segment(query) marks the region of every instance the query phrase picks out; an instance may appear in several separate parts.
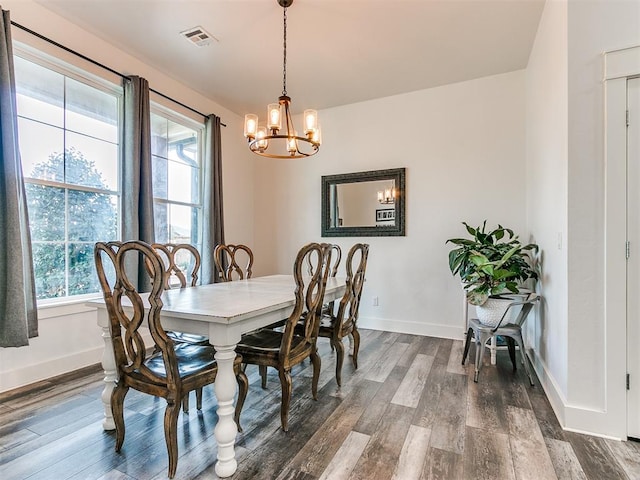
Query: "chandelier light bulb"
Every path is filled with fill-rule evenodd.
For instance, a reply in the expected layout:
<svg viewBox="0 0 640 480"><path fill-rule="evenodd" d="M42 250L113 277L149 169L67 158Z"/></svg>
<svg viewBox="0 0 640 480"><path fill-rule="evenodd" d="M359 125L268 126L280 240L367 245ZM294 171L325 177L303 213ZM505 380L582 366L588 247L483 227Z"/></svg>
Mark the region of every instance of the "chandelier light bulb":
<svg viewBox="0 0 640 480"><path fill-rule="evenodd" d="M264 151L268 146L269 142L268 141L265 137L267 136L267 128L263 126L259 127L258 128L256 137L257 139L257 146L260 151Z"/></svg>
<svg viewBox="0 0 640 480"><path fill-rule="evenodd" d="M278 131L281 127L281 117L280 104L276 103L268 104L267 113L268 117L267 129Z"/></svg>
<svg viewBox="0 0 640 480"><path fill-rule="evenodd" d="M304 117L305 130L304 131L306 135L312 134L317 128L317 111L310 109L305 110L303 115Z"/></svg>
<svg viewBox="0 0 640 480"><path fill-rule="evenodd" d="M293 134L294 136L288 138L287 141L287 149L290 154L294 155L298 149L297 144L297 140L296 138L297 134L294 130Z"/></svg>
<svg viewBox="0 0 640 480"><path fill-rule="evenodd" d="M321 127L318 126L314 131L312 135L312 142L317 145L321 145L322 141Z"/></svg>
<svg viewBox="0 0 640 480"><path fill-rule="evenodd" d="M256 137L258 126L258 116L254 114L245 114L244 132L244 136L252 140Z"/></svg>

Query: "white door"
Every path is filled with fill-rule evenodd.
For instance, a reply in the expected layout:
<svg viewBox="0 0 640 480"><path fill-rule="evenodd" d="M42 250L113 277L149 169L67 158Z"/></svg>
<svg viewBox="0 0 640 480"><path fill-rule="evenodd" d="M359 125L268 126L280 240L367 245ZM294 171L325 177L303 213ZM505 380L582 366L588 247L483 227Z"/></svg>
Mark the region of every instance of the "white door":
<svg viewBox="0 0 640 480"><path fill-rule="evenodd" d="M629 252L627 264L627 360L629 379L629 388L627 392L627 403L628 437L640 438L640 77L627 80L627 109L629 113L629 118L627 134L627 237Z"/></svg>

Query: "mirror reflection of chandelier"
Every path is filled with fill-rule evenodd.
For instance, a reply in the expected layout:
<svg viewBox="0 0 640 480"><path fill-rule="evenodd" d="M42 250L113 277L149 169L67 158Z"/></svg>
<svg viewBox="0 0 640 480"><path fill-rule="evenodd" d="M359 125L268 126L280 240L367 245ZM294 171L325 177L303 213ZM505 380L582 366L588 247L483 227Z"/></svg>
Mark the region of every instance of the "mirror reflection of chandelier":
<svg viewBox="0 0 640 480"><path fill-rule="evenodd" d="M390 188L383 191L377 191L378 202L381 204L394 204L396 197L396 188Z"/></svg>
<svg viewBox="0 0 640 480"><path fill-rule="evenodd" d="M299 136L293 125L290 109L291 99L287 94L286 83L287 35L287 7L292 6L293 0L277 0L284 12L283 17L283 89L278 103L269 104L267 108L267 126L259 125L258 115L252 114L245 114L244 135L247 139L251 151L259 155L272 158L289 159L303 158L316 154L321 143L321 132L318 122L316 110L304 110L303 118L304 128L304 136Z"/></svg>

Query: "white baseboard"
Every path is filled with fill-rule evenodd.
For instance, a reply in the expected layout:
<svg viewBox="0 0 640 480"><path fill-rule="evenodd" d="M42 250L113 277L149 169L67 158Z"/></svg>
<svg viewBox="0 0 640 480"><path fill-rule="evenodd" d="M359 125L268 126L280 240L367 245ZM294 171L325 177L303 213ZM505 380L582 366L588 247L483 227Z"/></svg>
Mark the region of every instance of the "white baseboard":
<svg viewBox="0 0 640 480"><path fill-rule="evenodd" d="M66 356L53 359L49 359L45 362L18 368L3 372L0 376L0 392L3 392L31 384L89 366L96 364L101 362L103 350L102 348L96 348L75 353Z"/></svg>
<svg viewBox="0 0 640 480"><path fill-rule="evenodd" d="M565 399L564 394L557 383L555 379L548 370L545 362L541 358L537 356L536 352L526 347L528 356L537 375L543 389L561 426L565 429L566 422L565 413L567 403Z"/></svg>
<svg viewBox="0 0 640 480"><path fill-rule="evenodd" d="M627 440L627 436L626 431L620 431L611 420L611 413L606 411L573 406L569 405L566 408L566 416L567 422L564 428L569 431L622 441Z"/></svg>
<svg viewBox="0 0 640 480"><path fill-rule="evenodd" d="M93 365L102 361L103 351L103 347L97 347L88 350L72 352L64 357L49 359L40 363L16 368L11 370L5 371L0 374L0 393L28 385ZM147 345L151 345L152 341L149 333L144 333L143 338Z"/></svg>
<svg viewBox="0 0 640 480"><path fill-rule="evenodd" d="M616 440L626 440L626 433L618 431L612 424L610 413L598 409L580 406L570 405L555 379L550 373L545 362L536 355L534 351L528 349L528 355L531 360L540 382L562 428L568 431Z"/></svg>
<svg viewBox="0 0 640 480"><path fill-rule="evenodd" d="M464 333L460 326L440 325L385 319L370 317L359 317L358 322L358 326L362 328L369 329L425 336L463 340Z"/></svg>

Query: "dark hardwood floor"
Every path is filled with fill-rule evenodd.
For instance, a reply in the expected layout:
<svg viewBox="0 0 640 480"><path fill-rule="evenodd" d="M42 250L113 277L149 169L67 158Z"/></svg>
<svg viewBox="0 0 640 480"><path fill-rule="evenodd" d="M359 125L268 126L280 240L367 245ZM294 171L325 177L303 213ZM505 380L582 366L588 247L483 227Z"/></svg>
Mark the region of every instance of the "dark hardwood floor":
<svg viewBox="0 0 640 480"><path fill-rule="evenodd" d="M640 479L640 443L620 442L562 431L541 386L529 387L522 367L514 375L506 352L499 352L497 366L485 364L478 385L473 382L473 366L461 366L462 343L458 341L374 331L363 331L358 370L354 371L349 358L344 361L342 389L338 389L334 377L335 355L321 338L322 369L318 402L311 399L311 369L308 361L294 370L294 389L287 434L280 430L280 388L276 372L270 371L268 388L262 391L257 369L249 366L250 389L241 419L244 431L237 436L238 471L231 479L305 480L376 479L588 479L593 480ZM114 452L114 433L102 431L102 373L96 369L88 369L81 375L69 375L41 383L37 387L0 395L0 479L146 480L166 478L168 461L163 434L164 401L130 391L125 401L126 438L121 453ZM214 464L217 452L213 432L217 420L215 398L211 387L206 388L202 412L197 412L193 398L189 414L179 417L179 460L176 479L215 479Z"/></svg>

